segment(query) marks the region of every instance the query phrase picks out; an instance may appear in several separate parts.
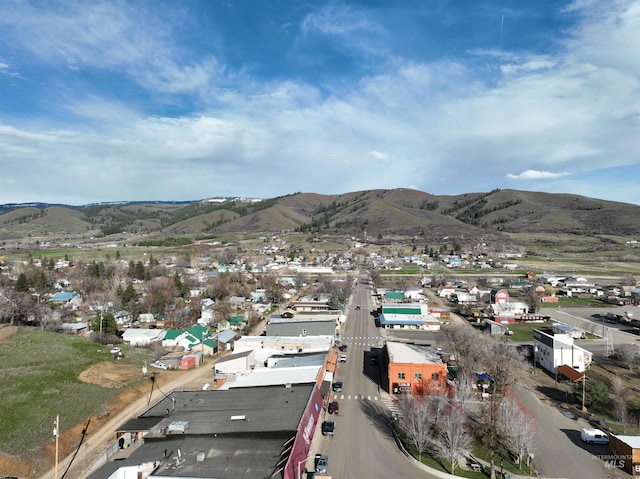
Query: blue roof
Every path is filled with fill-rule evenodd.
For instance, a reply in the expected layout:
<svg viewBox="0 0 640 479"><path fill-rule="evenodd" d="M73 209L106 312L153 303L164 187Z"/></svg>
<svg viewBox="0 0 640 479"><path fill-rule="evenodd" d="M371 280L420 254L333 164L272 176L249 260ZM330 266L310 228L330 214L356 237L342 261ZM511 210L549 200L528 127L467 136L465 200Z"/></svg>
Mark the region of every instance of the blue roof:
<svg viewBox="0 0 640 479"><path fill-rule="evenodd" d="M76 292L58 292L51 297L51 301L57 301L64 302L69 301L74 298L77 294Z"/></svg>

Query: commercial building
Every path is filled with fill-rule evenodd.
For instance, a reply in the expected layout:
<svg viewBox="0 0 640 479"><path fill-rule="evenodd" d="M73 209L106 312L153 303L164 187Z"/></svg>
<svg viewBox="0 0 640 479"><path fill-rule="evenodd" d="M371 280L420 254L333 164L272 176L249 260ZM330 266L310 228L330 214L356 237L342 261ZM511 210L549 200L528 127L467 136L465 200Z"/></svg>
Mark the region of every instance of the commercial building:
<svg viewBox="0 0 640 479"><path fill-rule="evenodd" d="M386 341L383 352L388 368L388 376L389 392L393 394L412 394L416 395L435 392L444 392L446 387L447 367L436 350L428 346Z"/></svg>
<svg viewBox="0 0 640 479"><path fill-rule="evenodd" d="M281 477L285 479L297 479L306 466L307 459L322 407L322 397L316 382L304 384L292 384L219 390L175 391L165 396L137 418L128 421L117 430L120 447L129 446L115 454L113 458L91 474L88 479L115 479L129 477L145 479L206 479L224 477L229 479Z"/></svg>
<svg viewBox="0 0 640 479"><path fill-rule="evenodd" d="M429 314L427 304L421 303L404 304L384 303L379 308L379 323L381 327L389 329L416 329L432 331L440 331L441 323L439 319Z"/></svg>
<svg viewBox="0 0 640 479"><path fill-rule="evenodd" d="M314 311L300 312L278 315L271 315L266 326L266 336L335 336L338 324L346 318L341 311L333 310L327 310L325 311Z"/></svg>
<svg viewBox="0 0 640 479"><path fill-rule="evenodd" d="M570 334L562 333L556 333L551 327L546 329L534 330L534 359L536 363L548 371L555 374L559 366L567 365L579 372L584 372L592 362L593 356L591 352L574 344L574 339Z"/></svg>

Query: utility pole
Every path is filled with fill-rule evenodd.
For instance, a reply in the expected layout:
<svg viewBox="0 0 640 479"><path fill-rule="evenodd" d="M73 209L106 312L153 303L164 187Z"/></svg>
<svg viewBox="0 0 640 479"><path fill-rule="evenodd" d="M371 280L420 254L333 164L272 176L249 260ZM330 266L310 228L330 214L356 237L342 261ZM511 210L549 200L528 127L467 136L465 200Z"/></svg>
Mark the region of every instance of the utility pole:
<svg viewBox="0 0 640 479"><path fill-rule="evenodd" d="M55 449L54 470L54 479L58 479L58 466L59 444L59 415L57 415L56 420L54 424L53 434L55 438Z"/></svg>

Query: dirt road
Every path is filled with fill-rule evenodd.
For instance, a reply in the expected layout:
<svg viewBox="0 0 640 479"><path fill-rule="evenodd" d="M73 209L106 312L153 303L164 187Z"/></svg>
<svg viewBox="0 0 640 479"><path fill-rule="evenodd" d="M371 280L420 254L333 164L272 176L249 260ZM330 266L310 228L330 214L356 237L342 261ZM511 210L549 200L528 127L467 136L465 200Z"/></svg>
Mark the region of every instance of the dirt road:
<svg viewBox="0 0 640 479"><path fill-rule="evenodd" d="M202 389L204 385L213 383L213 374L212 369L213 359L209 359L202 365L187 371L162 371L156 372L156 386L153 393L149 395L151 388L151 380L147 390L131 403L127 404L102 427L96 431L90 433L81 448L72 465L64 477L68 479L81 479L102 464L95 464L96 460L104 455L104 451L115 441L115 429L127 420L134 418L160 399L163 395L175 390L185 390ZM61 479L72 458L72 455L59 460L57 477ZM50 471L40 477L40 479L54 479L56 475L53 466Z"/></svg>

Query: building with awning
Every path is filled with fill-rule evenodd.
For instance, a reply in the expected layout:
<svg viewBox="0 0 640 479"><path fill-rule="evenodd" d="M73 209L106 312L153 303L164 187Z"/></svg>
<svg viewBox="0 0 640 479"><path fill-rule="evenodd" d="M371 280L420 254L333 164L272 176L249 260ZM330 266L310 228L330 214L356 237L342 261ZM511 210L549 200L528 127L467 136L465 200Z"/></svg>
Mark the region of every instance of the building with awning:
<svg viewBox="0 0 640 479"><path fill-rule="evenodd" d="M570 366L566 365L561 365L556 368L558 373L564 376L572 382L577 382L581 381L585 378L585 374L580 372L576 370Z"/></svg>

